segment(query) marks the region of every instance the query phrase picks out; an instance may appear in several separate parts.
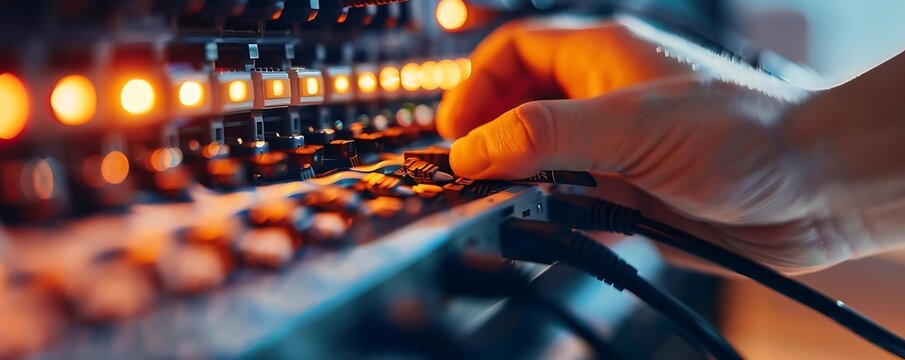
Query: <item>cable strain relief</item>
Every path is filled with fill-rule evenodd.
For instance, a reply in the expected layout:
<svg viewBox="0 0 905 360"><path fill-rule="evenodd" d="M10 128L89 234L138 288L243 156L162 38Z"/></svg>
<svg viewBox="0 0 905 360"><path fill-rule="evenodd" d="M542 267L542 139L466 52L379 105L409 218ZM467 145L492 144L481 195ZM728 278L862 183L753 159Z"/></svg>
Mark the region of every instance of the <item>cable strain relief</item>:
<svg viewBox="0 0 905 360"><path fill-rule="evenodd" d="M638 278L637 269L626 262L617 254L605 246L577 231L572 231L567 238L566 251L562 260L572 266L589 274L621 291L630 286Z"/></svg>
<svg viewBox="0 0 905 360"><path fill-rule="evenodd" d="M593 228L600 231L605 231L619 233L627 235L634 235L636 231L636 225L642 216L639 211L609 202L597 199L592 206L591 212L592 214Z"/></svg>

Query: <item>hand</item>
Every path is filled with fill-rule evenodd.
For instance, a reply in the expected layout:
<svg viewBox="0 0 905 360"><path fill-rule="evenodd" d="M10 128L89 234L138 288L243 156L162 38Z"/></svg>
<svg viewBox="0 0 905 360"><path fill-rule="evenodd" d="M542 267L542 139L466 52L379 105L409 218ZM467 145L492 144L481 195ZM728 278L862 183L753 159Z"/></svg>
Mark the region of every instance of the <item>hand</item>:
<svg viewBox="0 0 905 360"><path fill-rule="evenodd" d="M741 86L693 75L688 66L657 54L654 45L633 36L627 30L610 25L575 32L522 30L513 25L490 37L473 55L474 72L470 80L444 98L437 127L445 135L456 136L468 133L453 144L450 161L457 175L478 178L511 179L526 177L544 169L590 171L616 175L603 184L610 200L640 209L646 214L783 271L798 272L817 269L871 249L853 219L830 212L823 190L826 183L812 174L821 173L813 159L788 149L781 122L785 111L796 104ZM557 89L576 100L543 100L518 104L538 94L537 89ZM515 107L482 126L481 111L501 112L507 106ZM488 94L506 89L516 89L497 98ZM571 67L551 59L561 59ZM596 36L605 40L589 41ZM577 73L595 75L579 77Z"/></svg>

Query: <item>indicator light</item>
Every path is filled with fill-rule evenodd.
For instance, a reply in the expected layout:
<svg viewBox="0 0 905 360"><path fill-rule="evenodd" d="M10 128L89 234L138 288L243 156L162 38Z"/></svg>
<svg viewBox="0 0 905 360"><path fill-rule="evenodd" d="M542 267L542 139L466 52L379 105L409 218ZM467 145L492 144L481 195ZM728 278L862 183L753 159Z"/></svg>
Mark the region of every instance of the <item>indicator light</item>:
<svg viewBox="0 0 905 360"><path fill-rule="evenodd" d="M464 26L468 17L468 8L463 0L440 0L436 8L435 17L438 23L443 29L451 31L458 30Z"/></svg>
<svg viewBox="0 0 905 360"><path fill-rule="evenodd" d="M462 81L461 71L458 65L455 61L448 59L443 59L438 64L442 74L442 79L439 85L440 89L449 90L456 87Z"/></svg>
<svg viewBox="0 0 905 360"><path fill-rule="evenodd" d="M357 84L358 82L358 89L365 93L369 94L375 92L377 88L377 80L376 75L372 72L367 71L359 74Z"/></svg>
<svg viewBox="0 0 905 360"><path fill-rule="evenodd" d="M420 73L421 87L426 90L434 90L438 88L443 79L442 69L439 67L437 62L431 61L426 61L420 65Z"/></svg>
<svg viewBox="0 0 905 360"><path fill-rule="evenodd" d="M265 88L265 99L280 99L289 97L289 79L269 79L264 82Z"/></svg>
<svg viewBox="0 0 905 360"><path fill-rule="evenodd" d="M141 115L149 113L153 109L156 99L155 91L152 86L147 80L141 79L131 79L123 86L120 92L120 102L123 109L127 112L134 115Z"/></svg>
<svg viewBox="0 0 905 360"><path fill-rule="evenodd" d="M24 84L14 75L10 73L0 74L0 139L10 140L16 137L22 132L27 123L30 111L30 106L28 94Z"/></svg>
<svg viewBox="0 0 905 360"><path fill-rule="evenodd" d="M461 82L469 78L471 73L471 63L470 59L466 58L459 58L454 61L460 66L461 76Z"/></svg>
<svg viewBox="0 0 905 360"><path fill-rule="evenodd" d="M97 108L97 97L96 90L91 80L84 76L80 75L68 75L59 80L52 91L50 100L51 108L56 119L63 124L73 126L82 125L89 122L94 118Z"/></svg>
<svg viewBox="0 0 905 360"><path fill-rule="evenodd" d="M191 108L200 106L204 101L205 91L201 83L194 81L186 81L180 85L178 92L179 101L183 106Z"/></svg>
<svg viewBox="0 0 905 360"><path fill-rule="evenodd" d="M400 75L399 71L394 67L385 67L380 71L379 76L379 82L382 89L387 92L394 92L398 90L400 86Z"/></svg>
<svg viewBox="0 0 905 360"><path fill-rule="evenodd" d="M246 81L240 80L234 80L228 84L228 88L227 91L228 97L231 102L243 102L248 101L249 87Z"/></svg>
<svg viewBox="0 0 905 360"><path fill-rule="evenodd" d="M414 91L419 89L421 85L420 68L418 64L413 63L409 63L402 67L400 74L400 81L402 86L405 90Z"/></svg>
<svg viewBox="0 0 905 360"><path fill-rule="evenodd" d="M320 88L319 79L313 77L304 78L304 87L303 96L315 96L320 95Z"/></svg>
<svg viewBox="0 0 905 360"><path fill-rule="evenodd" d="M336 94L343 95L348 93L350 89L350 80L348 76L344 75L337 75L334 80L334 91Z"/></svg>

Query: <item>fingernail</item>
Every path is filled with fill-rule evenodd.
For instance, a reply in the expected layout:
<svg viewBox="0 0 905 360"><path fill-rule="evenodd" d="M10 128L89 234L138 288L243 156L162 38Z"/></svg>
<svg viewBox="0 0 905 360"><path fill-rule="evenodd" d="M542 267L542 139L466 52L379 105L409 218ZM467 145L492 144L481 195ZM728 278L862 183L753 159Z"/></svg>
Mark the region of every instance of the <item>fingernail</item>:
<svg viewBox="0 0 905 360"><path fill-rule="evenodd" d="M488 153L484 137L479 135L470 134L455 141L452 145L450 153L450 164L453 169L455 174L459 176L472 177L482 172L491 166L491 162Z"/></svg>

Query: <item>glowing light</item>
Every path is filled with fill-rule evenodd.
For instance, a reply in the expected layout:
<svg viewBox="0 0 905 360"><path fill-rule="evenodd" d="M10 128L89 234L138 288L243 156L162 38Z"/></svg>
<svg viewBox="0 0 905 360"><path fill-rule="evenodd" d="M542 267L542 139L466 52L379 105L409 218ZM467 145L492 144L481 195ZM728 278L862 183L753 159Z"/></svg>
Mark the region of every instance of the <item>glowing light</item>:
<svg viewBox="0 0 905 360"><path fill-rule="evenodd" d="M119 151L113 151L103 157L100 168L102 177L107 183L115 185L123 182L127 178L129 171L129 162L125 154Z"/></svg>
<svg viewBox="0 0 905 360"><path fill-rule="evenodd" d="M350 89L350 80L348 76L342 75L338 75L334 80L334 93L341 95L348 93Z"/></svg>
<svg viewBox="0 0 905 360"><path fill-rule="evenodd" d="M463 0L440 0L436 8L435 16L438 23L443 29L450 30L456 30L461 28L466 22L468 14L467 6Z"/></svg>
<svg viewBox="0 0 905 360"><path fill-rule="evenodd" d="M265 97L269 99L276 98L283 98L288 97L287 89L288 87L288 79L272 79L265 81Z"/></svg>
<svg viewBox="0 0 905 360"><path fill-rule="evenodd" d="M359 73L358 82L358 88L363 92L369 94L374 92L377 88L377 79L376 75L372 72L366 72Z"/></svg>
<svg viewBox="0 0 905 360"><path fill-rule="evenodd" d="M160 148L153 151L149 158L150 167L157 172L162 172L180 165L182 161L182 153L178 148L168 147L166 148Z"/></svg>
<svg viewBox="0 0 905 360"><path fill-rule="evenodd" d="M0 75L0 139L13 139L22 132L26 125L30 111L29 99L27 91L23 83L15 76L9 73L4 73Z"/></svg>
<svg viewBox="0 0 905 360"><path fill-rule="evenodd" d="M95 88L91 80L84 76L80 75L68 75L59 80L52 91L50 101L52 110L56 118L60 123L73 126L85 124L89 122L94 118L97 108L97 97Z"/></svg>
<svg viewBox="0 0 905 360"><path fill-rule="evenodd" d="M427 61L420 65L420 73L421 87L426 90L434 90L438 88L443 79L443 73L437 62L431 61Z"/></svg>
<svg viewBox="0 0 905 360"><path fill-rule="evenodd" d="M204 89L200 83L196 81L185 81L179 88L179 100L182 105L186 107L196 107L202 104L204 100Z"/></svg>
<svg viewBox="0 0 905 360"><path fill-rule="evenodd" d="M229 83L228 88L228 97L231 102L243 102L248 100L248 86L246 82L241 80L236 80Z"/></svg>
<svg viewBox="0 0 905 360"><path fill-rule="evenodd" d="M54 195L55 182L53 170L50 162L44 158L39 160L30 162L25 165L22 173L23 179L22 183L23 189L23 194L29 197L40 200L46 200L52 198ZM27 184L31 188L26 188Z"/></svg>
<svg viewBox="0 0 905 360"><path fill-rule="evenodd" d="M461 82L462 78L462 73L457 63L452 60L446 59L439 62L439 67L442 73L442 80L439 85L440 89L448 90L454 88Z"/></svg>
<svg viewBox="0 0 905 360"><path fill-rule="evenodd" d="M156 99L155 93L153 87L147 80L141 79L131 79L122 88L120 94L120 100L122 108L127 112L131 114L138 115L146 114L153 109Z"/></svg>
<svg viewBox="0 0 905 360"><path fill-rule="evenodd" d="M314 96L320 94L320 87L318 79L313 77L309 77L304 79L304 96Z"/></svg>
<svg viewBox="0 0 905 360"><path fill-rule="evenodd" d="M400 81L403 88L410 91L418 90L421 86L420 69L419 65L414 63L409 63L402 67L400 74Z"/></svg>
<svg viewBox="0 0 905 360"><path fill-rule="evenodd" d="M466 58L460 58L455 60L459 67L461 72L461 80L463 81L469 78L471 73L471 63L470 59Z"/></svg>
<svg viewBox="0 0 905 360"><path fill-rule="evenodd" d="M379 79L380 85L383 90L387 92L394 92L398 90L400 86L400 75L399 71L394 67L385 67L380 71L379 75Z"/></svg>

